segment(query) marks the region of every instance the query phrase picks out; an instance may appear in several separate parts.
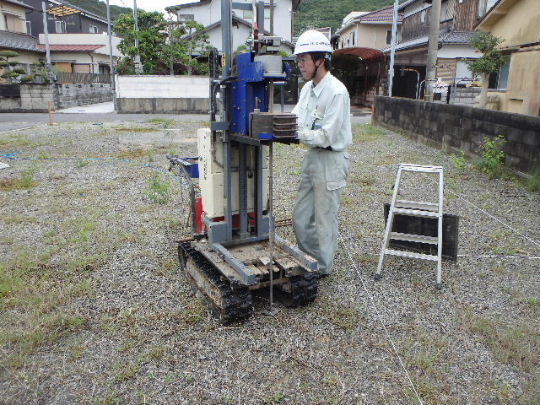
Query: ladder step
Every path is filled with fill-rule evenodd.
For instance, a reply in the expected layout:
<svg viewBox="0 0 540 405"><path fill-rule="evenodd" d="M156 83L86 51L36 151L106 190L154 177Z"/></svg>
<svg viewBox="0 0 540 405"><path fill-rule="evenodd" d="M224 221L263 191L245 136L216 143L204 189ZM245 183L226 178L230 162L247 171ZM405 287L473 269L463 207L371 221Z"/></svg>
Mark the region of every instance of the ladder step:
<svg viewBox="0 0 540 405"><path fill-rule="evenodd" d="M385 254L402 257L433 261L437 261L439 260L438 256L422 254L414 252L406 251L395 250L389 249L385 249Z"/></svg>
<svg viewBox="0 0 540 405"><path fill-rule="evenodd" d="M413 216L422 217L438 218L440 215L436 212L427 211L423 210L408 209L402 208L394 208L393 212L396 214Z"/></svg>
<svg viewBox="0 0 540 405"><path fill-rule="evenodd" d="M395 240L424 243L428 244L437 245L438 243L438 239L437 237L421 235L413 234L409 234L394 232L390 232L390 239Z"/></svg>
<svg viewBox="0 0 540 405"><path fill-rule="evenodd" d="M444 167L438 166L426 166L407 164L403 164L399 166L399 170L400 169L404 171L418 172L429 173L438 173L442 172L443 168Z"/></svg>
<svg viewBox="0 0 540 405"><path fill-rule="evenodd" d="M416 209L435 212L437 212L439 208L439 207L437 203L425 202L420 202L405 200L397 200L395 204L395 208Z"/></svg>

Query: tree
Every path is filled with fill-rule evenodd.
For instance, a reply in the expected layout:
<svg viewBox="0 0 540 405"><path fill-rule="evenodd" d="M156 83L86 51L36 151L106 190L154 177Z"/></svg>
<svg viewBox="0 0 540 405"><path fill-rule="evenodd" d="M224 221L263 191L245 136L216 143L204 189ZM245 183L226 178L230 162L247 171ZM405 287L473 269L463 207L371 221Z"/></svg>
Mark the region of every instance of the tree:
<svg viewBox="0 0 540 405"><path fill-rule="evenodd" d="M138 23L139 31L137 37L139 46L135 48L135 34L133 14L122 14L115 23L115 31L123 38L118 48L127 57L119 62L118 71L124 74L134 74L133 58L138 54L141 59L144 74L164 74L168 72L173 75L175 66L180 66L179 73L206 73L207 67L191 55L196 52L204 56L207 51L208 41L208 35L203 32L204 26L194 21L190 21L183 23L178 23L165 20L162 14L157 12L146 12L141 10L138 15ZM187 39L185 36L191 33Z"/></svg>
<svg viewBox="0 0 540 405"><path fill-rule="evenodd" d="M207 63L201 63L198 59L194 57L194 54L198 54L203 57L208 57L209 48L208 35L204 30L204 26L194 21L189 21L181 23L168 22L169 30L169 39L164 48L163 56L170 66L170 73L173 74L175 64L181 65L181 73L193 74L191 73L202 74L208 74L208 67Z"/></svg>
<svg viewBox="0 0 540 405"><path fill-rule="evenodd" d="M135 22L132 14L123 14L115 21L114 28L116 33L123 38L117 48L132 61L123 60L119 66L120 73L134 73L133 64L133 59L137 54L140 55L144 73L149 74L159 74L162 62L160 58L162 49L167 37L166 28L166 23L161 13L157 12L147 12L139 9L138 18L138 32L135 31ZM136 38L138 39L138 47L135 46Z"/></svg>
<svg viewBox="0 0 540 405"><path fill-rule="evenodd" d="M482 83L482 87L480 95L479 108L485 108L487 99L487 94L489 82L489 74L498 72L503 65L508 61L508 56L503 54L502 51L496 48L505 40L490 33L482 32L477 34L471 39L470 43L472 47L483 53L483 56L475 60L467 61L468 66L472 73L481 76Z"/></svg>
<svg viewBox="0 0 540 405"><path fill-rule="evenodd" d="M19 53L9 50L0 51L0 68L2 72L0 76L1 77L8 80L11 83L20 81L20 76L26 74L25 70L21 68L17 68L15 67L21 63L17 62L8 60L14 57L19 56Z"/></svg>

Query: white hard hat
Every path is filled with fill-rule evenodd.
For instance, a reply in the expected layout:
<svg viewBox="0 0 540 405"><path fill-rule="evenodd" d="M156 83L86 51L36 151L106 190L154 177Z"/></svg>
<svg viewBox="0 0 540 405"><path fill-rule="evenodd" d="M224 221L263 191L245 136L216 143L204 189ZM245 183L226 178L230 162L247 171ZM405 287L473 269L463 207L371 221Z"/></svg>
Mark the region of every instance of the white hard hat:
<svg viewBox="0 0 540 405"><path fill-rule="evenodd" d="M332 53L333 50L327 37L322 33L318 31L314 30L308 30L301 34L298 39L296 43L294 51L294 55L303 54L301 53L321 52Z"/></svg>

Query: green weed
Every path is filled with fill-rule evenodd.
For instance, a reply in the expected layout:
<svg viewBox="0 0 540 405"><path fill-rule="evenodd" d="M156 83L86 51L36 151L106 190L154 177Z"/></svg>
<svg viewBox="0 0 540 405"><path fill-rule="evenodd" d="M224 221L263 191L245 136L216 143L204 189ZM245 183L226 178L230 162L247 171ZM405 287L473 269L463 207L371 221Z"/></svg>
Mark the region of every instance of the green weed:
<svg viewBox="0 0 540 405"><path fill-rule="evenodd" d="M502 321L479 317L469 312L465 314L463 321L464 327L473 333L480 336L484 344L489 347L497 361L514 366L527 373L532 372L537 369L540 362L540 334L533 325L525 323L515 324L512 325L503 323Z"/></svg>
<svg viewBox="0 0 540 405"><path fill-rule="evenodd" d="M503 148L506 143L506 139L503 135L499 135L494 138L485 138L480 146L481 152L481 158L476 163L477 168L488 175L490 179L499 178L504 174L504 166L506 155Z"/></svg>
<svg viewBox="0 0 540 405"><path fill-rule="evenodd" d="M146 194L149 199L153 202L159 204L164 204L168 203L170 199L171 187L169 182L162 180L160 176L156 175L151 179L150 184L148 190Z"/></svg>
<svg viewBox="0 0 540 405"><path fill-rule="evenodd" d="M121 132L139 133L143 133L158 132L158 129L150 127L121 127L119 128L115 128L116 131Z"/></svg>
<svg viewBox="0 0 540 405"><path fill-rule="evenodd" d="M165 128L170 128L176 125L176 121L172 119L166 118L155 118L147 121L147 123L153 124L156 125L161 125Z"/></svg>
<svg viewBox="0 0 540 405"><path fill-rule="evenodd" d="M37 169L30 169L23 172L20 177L9 179L0 179L0 191L10 191L20 189L29 189L35 187L39 184L34 178L34 175Z"/></svg>
<svg viewBox="0 0 540 405"><path fill-rule="evenodd" d="M468 166L468 161L464 152L460 150L459 154L457 154L451 155L451 159L455 167L460 170L465 170Z"/></svg>
<svg viewBox="0 0 540 405"><path fill-rule="evenodd" d="M525 181L525 185L528 191L533 192L539 192L540 190L540 172L535 172L534 174Z"/></svg>
<svg viewBox="0 0 540 405"><path fill-rule="evenodd" d="M354 127L354 140L357 142L368 142L377 140L381 138L386 135L386 132L381 128L374 126L370 124L365 124L363 125L359 125Z"/></svg>
<svg viewBox="0 0 540 405"><path fill-rule="evenodd" d="M88 166L90 163L90 161L86 159L78 159L76 163L76 168L82 168Z"/></svg>

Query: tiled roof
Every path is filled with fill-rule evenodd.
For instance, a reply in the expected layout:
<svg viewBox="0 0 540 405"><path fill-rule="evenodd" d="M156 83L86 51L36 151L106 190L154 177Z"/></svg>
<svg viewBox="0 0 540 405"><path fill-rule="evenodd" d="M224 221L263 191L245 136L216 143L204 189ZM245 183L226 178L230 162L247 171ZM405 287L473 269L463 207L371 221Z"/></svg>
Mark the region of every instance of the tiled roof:
<svg viewBox="0 0 540 405"><path fill-rule="evenodd" d="M475 35L475 32L450 32L441 36L441 42L443 43L462 44L466 44L470 43L471 38Z"/></svg>
<svg viewBox="0 0 540 405"><path fill-rule="evenodd" d="M469 44L471 39L475 34L475 32L449 32L447 33L441 33L439 37L439 41L443 44ZM426 46L428 43L428 36L423 36L408 41L402 42L397 44L395 49L396 51L415 48ZM386 53L390 52L391 48L387 47L382 51Z"/></svg>
<svg viewBox="0 0 540 405"><path fill-rule="evenodd" d="M24 7L28 9L32 9L32 6L29 5L24 3L24 2L16 0L3 0L9 3L14 4L19 6Z"/></svg>
<svg viewBox="0 0 540 405"><path fill-rule="evenodd" d="M202 0L198 1L195 1L187 3L185 3L177 5L170 6L165 8L165 10L169 12L186 8L195 7L207 4L210 4L212 0Z"/></svg>
<svg viewBox="0 0 540 405"><path fill-rule="evenodd" d="M63 51L72 52L89 51L93 51L103 47L105 45L50 45L49 47L50 51ZM40 43L39 47L41 50L45 50L45 45L41 44Z"/></svg>
<svg viewBox="0 0 540 405"><path fill-rule="evenodd" d="M393 23L393 6L388 7L365 14L355 19L360 22L382 22ZM402 14L398 13L398 22L402 22Z"/></svg>
<svg viewBox="0 0 540 405"><path fill-rule="evenodd" d="M18 33L6 31L0 31L0 48L5 48L15 50L22 50L42 53L43 52L38 46L38 39L30 35L22 33Z"/></svg>

